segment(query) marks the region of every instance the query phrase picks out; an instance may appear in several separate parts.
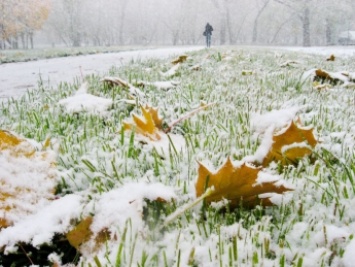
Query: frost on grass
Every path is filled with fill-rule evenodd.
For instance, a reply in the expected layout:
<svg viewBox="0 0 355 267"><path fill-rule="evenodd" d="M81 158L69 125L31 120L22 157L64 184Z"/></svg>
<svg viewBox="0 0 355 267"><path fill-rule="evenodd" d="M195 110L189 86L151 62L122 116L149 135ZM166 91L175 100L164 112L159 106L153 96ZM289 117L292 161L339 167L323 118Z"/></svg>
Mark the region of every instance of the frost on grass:
<svg viewBox="0 0 355 267"><path fill-rule="evenodd" d="M175 65L159 60L133 62L116 70L110 77L122 77L122 81L147 81L151 84L143 89L145 102L163 111L164 127L155 127L162 132L159 139L151 140L149 135L140 134L136 124L130 126L130 131L120 132L123 122L128 122L132 114L127 109L109 110L109 116L72 116L63 113L58 104L64 92L51 92L50 98L43 90L29 95L22 102L10 103L0 109L2 127L43 140L43 136L54 135L61 141L58 160L58 173L62 190L55 200L44 200L42 209L27 215L6 229L1 229L0 240L8 245L7 253L16 248L18 240L37 245L42 242L50 242L54 232L60 231L64 234L74 231L84 220L88 229L84 239L77 242L80 253L77 265L86 265L154 266L214 266L352 266L354 245L355 222L354 156L355 138L354 91L326 81L329 90L313 90L310 76L318 69L332 67L332 74L347 69L350 78L355 68L353 60L340 57L335 53L336 60L331 62L313 55L294 54L277 51L284 62L299 62L283 67L275 59L275 50L258 50L238 48L218 48L190 55L188 61ZM224 164L227 158L248 166L258 163L258 172L248 184L252 190L270 184L277 189L292 186L293 191L283 194L269 192L257 194L258 202L263 198L276 205L265 208L255 204L252 209L240 205L235 209L220 209L230 203L223 194L218 204L190 206L196 200L195 187L200 162L209 170ZM118 103L133 93L123 86L109 87L94 77L90 82L90 93ZM291 150L297 152L297 163L285 161L275 156L266 164L262 164L272 149L283 158L292 156ZM179 85L173 90L163 90L153 85L154 81L171 81L170 74ZM201 101L205 103L217 103L214 108L186 118ZM291 135L302 138L279 144L275 136L283 136L290 127L296 129ZM144 199L154 200L158 197L167 200L174 196L174 203L157 202L153 205ZM131 106L138 115L137 107L143 100L136 96ZM306 74L308 80L302 80L302 72L317 67ZM54 108L43 113L43 103ZM138 124L143 125L150 120L136 115L142 119ZM243 75L243 70L253 70L253 75ZM314 138L304 138L305 134L311 132ZM174 218L167 224L162 224L166 218ZM198 71L191 71L192 66L199 66ZM35 222L43 228L40 233ZM300 151L307 152L298 158ZM328 66L317 66L322 62ZM40 224L39 217L46 223ZM208 177L216 174L210 171Z"/></svg>
<svg viewBox="0 0 355 267"><path fill-rule="evenodd" d="M76 93L73 96L60 100L59 103L60 106L64 107L65 111L69 113L78 113L85 112L91 114L103 115L107 114L107 110L111 108L113 104L112 99L108 99L106 98L100 97L87 93L87 83L83 83Z"/></svg>

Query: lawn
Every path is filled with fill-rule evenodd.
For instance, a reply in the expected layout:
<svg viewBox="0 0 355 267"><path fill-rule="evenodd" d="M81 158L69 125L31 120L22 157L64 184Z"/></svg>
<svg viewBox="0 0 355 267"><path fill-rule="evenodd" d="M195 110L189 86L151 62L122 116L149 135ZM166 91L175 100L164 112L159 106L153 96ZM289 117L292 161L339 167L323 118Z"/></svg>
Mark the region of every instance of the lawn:
<svg viewBox="0 0 355 267"><path fill-rule="evenodd" d="M21 62L33 61L43 59L55 58L60 57L76 56L83 55L89 55L103 53L115 53L124 51L128 51L142 49L148 49L154 47L130 46L117 46L101 47L90 46L88 47L53 47L41 48L29 49L25 50L21 49L0 50L0 64L8 63Z"/></svg>
<svg viewBox="0 0 355 267"><path fill-rule="evenodd" d="M78 84L61 83L55 91L40 87L17 100L10 100L0 105L0 183L2 187L0 191L0 264L7 266L45 265L60 266L69 263L79 266L339 266L351 267L354 261L355 202L355 93L353 80L355 65L354 57L336 57L331 61L324 56L264 48L220 47L188 53L186 61L174 64L169 60L154 59L133 61L119 69L111 68L106 77L88 76ZM292 122L298 127L297 134L301 139L287 143L289 137L285 137L280 150L281 156L266 160L276 136L283 134ZM228 177L232 180L245 179L251 187L252 202L248 203L250 195L240 194L240 187L226 185L218 201L209 201ZM197 193L196 182L202 178L207 194ZM247 166L256 176L238 173L241 166ZM270 184L274 186L270 192L258 193L257 189ZM214 192L207 190L217 175L220 180L214 184ZM299 128L311 134L316 142L312 143ZM233 176L220 171L229 164ZM316 68L328 74L316 79ZM290 189L284 192L275 192L282 186Z"/></svg>

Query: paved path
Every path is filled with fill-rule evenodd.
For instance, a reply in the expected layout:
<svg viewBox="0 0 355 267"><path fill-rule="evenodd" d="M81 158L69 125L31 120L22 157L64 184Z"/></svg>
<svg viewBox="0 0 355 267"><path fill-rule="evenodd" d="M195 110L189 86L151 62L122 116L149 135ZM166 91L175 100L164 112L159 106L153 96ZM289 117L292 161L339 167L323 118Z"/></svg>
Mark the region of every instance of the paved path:
<svg viewBox="0 0 355 267"><path fill-rule="evenodd" d="M61 82L73 82L75 78L81 76L81 70L84 75L93 74L102 74L106 72L113 66L119 67L131 60L154 58L164 58L180 54L189 51L204 49L201 46L197 47L177 47L153 49L103 54L90 55L71 57L49 59L27 62L0 64L0 102L11 97L16 98L20 97L29 89L36 88L40 77L43 81L46 87L55 88Z"/></svg>

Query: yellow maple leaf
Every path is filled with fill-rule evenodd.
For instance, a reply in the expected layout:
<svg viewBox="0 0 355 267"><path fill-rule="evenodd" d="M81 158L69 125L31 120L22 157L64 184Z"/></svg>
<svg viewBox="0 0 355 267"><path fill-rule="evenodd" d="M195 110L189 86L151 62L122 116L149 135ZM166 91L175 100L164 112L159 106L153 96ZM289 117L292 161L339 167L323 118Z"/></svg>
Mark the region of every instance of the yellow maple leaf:
<svg viewBox="0 0 355 267"><path fill-rule="evenodd" d="M71 246L72 246L78 250L79 250L81 245L86 242L91 238L93 234L91 230L90 229L93 220L94 219L90 216L81 221L70 231L66 234L66 237Z"/></svg>
<svg viewBox="0 0 355 267"><path fill-rule="evenodd" d="M30 142L4 130L0 130L0 156L5 163L4 169L0 171L0 227L7 227L13 224L12 218L31 213L32 209L32 205L36 205L42 198L51 199L54 195L56 183L56 175L54 171L55 164L48 151L36 151L35 147ZM43 145L43 149L47 149L50 145L50 141L48 138ZM35 181L29 182L27 177L32 177ZM35 186L40 183L41 189Z"/></svg>
<svg viewBox="0 0 355 267"><path fill-rule="evenodd" d="M299 127L292 121L288 127L281 133L273 136L273 143L268 153L264 159L262 163L263 166L268 166L270 162L275 161L280 161L282 165L286 165L292 163L296 163L298 159L303 157L308 156L312 153L312 149L316 146L317 142L313 134L313 129L305 129Z"/></svg>
<svg viewBox="0 0 355 267"><path fill-rule="evenodd" d="M203 194L207 188L214 187L214 191L204 199L207 204L225 199L230 200L230 207L237 207L241 204L247 207L253 207L259 204L266 206L273 205L269 199L270 198L259 198L259 194L270 193L274 193L281 194L292 189L286 187L282 185L278 185L277 182L270 182L258 183L257 181L258 175L261 169L260 167L249 166L245 163L238 167L234 166L229 157L225 164L220 169L215 172L212 172L199 162L198 177L195 187L197 197Z"/></svg>
<svg viewBox="0 0 355 267"><path fill-rule="evenodd" d="M161 135L162 133L160 128L162 125L162 121L163 120L159 119L158 112L158 110L147 106L143 108L141 105L141 109L143 116L144 117L140 117L134 114L132 115L133 119L133 123L127 122L123 122L123 129L126 130L130 130L134 129L136 133L140 134L147 137L151 140L155 141L161 139Z"/></svg>
<svg viewBox="0 0 355 267"><path fill-rule="evenodd" d="M0 130L0 151L8 150L12 156L17 156L15 157L21 156L30 157L34 155L35 151L35 150L31 144L25 140L20 138L16 136L10 132L5 130Z"/></svg>

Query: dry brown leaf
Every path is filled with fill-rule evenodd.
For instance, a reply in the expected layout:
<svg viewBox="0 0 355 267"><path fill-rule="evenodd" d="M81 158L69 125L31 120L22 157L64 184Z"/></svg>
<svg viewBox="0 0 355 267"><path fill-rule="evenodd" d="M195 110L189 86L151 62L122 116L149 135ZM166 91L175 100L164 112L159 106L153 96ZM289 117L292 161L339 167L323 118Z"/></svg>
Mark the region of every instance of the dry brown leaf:
<svg viewBox="0 0 355 267"><path fill-rule="evenodd" d="M104 77L102 81L112 87L113 86L117 86L122 87L128 89L126 88L130 88L130 87L129 83L118 77Z"/></svg>
<svg viewBox="0 0 355 267"><path fill-rule="evenodd" d="M195 187L196 187L196 193L197 197L202 195L206 190L207 188L214 187L214 191L210 195L205 198L207 204L225 199L229 200L231 207L237 207L241 204L247 207L254 207L260 204L264 206L268 206L273 205L269 199L270 198L259 198L259 194L270 193L274 193L281 194L292 189L286 187L282 185L278 185L274 182L257 183L257 179L261 168L249 166L245 163L239 167L235 167L229 158L221 168L215 172L212 172L199 162L198 177Z"/></svg>
<svg viewBox="0 0 355 267"><path fill-rule="evenodd" d="M286 165L292 163L296 163L298 159L303 157L308 156L312 153L312 149L316 146L317 142L313 134L313 129L308 129L300 128L292 121L288 127L281 134L273 135L273 143L271 148L269 152L262 162L262 166L268 166L270 162L275 161L280 161L282 165Z"/></svg>
<svg viewBox="0 0 355 267"><path fill-rule="evenodd" d="M331 73L331 72L320 69L316 69L318 70L315 70L315 75L313 79L313 81L317 81L323 83L329 83L333 85L339 84L343 84L345 82L350 82L349 75L343 72L335 73Z"/></svg>
<svg viewBox="0 0 355 267"><path fill-rule="evenodd" d="M335 61L335 57L334 54L332 54L325 60L328 61Z"/></svg>
<svg viewBox="0 0 355 267"><path fill-rule="evenodd" d="M185 62L187 59L187 55L182 55L172 61L170 62L175 65L176 65L176 64Z"/></svg>

